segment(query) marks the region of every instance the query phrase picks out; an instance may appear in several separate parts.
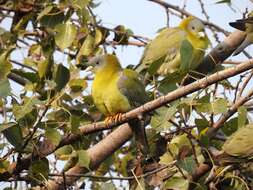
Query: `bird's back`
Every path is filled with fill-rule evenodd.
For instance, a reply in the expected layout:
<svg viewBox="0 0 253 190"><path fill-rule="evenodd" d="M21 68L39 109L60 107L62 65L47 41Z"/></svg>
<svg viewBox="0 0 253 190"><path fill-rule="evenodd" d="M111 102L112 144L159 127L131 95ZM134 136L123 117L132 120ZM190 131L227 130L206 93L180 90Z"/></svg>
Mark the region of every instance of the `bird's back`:
<svg viewBox="0 0 253 190"><path fill-rule="evenodd" d="M149 68L151 64L159 60L160 59L164 60L166 57L168 53L177 51L177 48L178 50L182 41L186 39L186 32L178 27L174 27L176 28L166 28L161 31L157 37L148 44L146 48L140 61L140 63L137 67L136 72L140 72L144 69L145 69Z"/></svg>

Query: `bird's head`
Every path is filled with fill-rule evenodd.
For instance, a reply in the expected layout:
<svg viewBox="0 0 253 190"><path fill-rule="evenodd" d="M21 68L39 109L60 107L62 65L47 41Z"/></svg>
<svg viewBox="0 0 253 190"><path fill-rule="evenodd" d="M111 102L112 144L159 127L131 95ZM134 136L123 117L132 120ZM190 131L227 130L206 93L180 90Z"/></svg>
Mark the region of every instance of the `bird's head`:
<svg viewBox="0 0 253 190"><path fill-rule="evenodd" d="M191 17L188 17L182 20L179 26L181 28L194 36L198 38L207 38L206 34L205 33L205 29L204 31L205 27L204 24L198 19L194 17L190 16Z"/></svg>
<svg viewBox="0 0 253 190"><path fill-rule="evenodd" d="M253 29L252 25L253 27L253 11L251 11L247 16L247 18L239 19L234 22L229 22L229 25L237 29L242 31L246 31L247 29L251 31L251 33Z"/></svg>
<svg viewBox="0 0 253 190"><path fill-rule="evenodd" d="M112 70L112 71L121 69L121 67L119 61L115 55L109 54L105 54L103 55L99 55L94 57L89 60L88 65L88 69L87 67L86 71L90 71L91 70L95 73L96 73L103 70Z"/></svg>
<svg viewBox="0 0 253 190"><path fill-rule="evenodd" d="M253 11L251 11L247 16L247 18L239 19L234 22L230 22L229 25L237 29L245 32L245 38L240 45L234 52L233 54L234 56L239 54L240 53L247 47L253 43Z"/></svg>

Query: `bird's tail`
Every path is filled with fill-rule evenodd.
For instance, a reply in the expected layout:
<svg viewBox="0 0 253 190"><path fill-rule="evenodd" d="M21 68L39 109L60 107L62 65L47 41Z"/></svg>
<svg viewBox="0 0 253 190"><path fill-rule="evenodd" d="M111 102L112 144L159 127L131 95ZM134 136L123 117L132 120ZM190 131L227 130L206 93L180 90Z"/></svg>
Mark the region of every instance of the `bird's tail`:
<svg viewBox="0 0 253 190"><path fill-rule="evenodd" d="M147 156L149 153L149 146L146 134L145 128L145 124L146 124L145 120L141 119L136 119L131 121L130 120L129 124L133 131L134 137L136 142L136 146L138 151L142 156L147 157Z"/></svg>

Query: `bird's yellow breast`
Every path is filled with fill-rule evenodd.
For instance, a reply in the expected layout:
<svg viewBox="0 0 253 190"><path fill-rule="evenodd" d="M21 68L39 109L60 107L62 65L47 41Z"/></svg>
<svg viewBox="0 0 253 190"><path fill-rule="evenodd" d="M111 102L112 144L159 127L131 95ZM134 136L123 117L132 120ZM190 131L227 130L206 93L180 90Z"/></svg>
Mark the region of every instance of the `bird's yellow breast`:
<svg viewBox="0 0 253 190"><path fill-rule="evenodd" d="M101 112L105 115L107 116L114 115L118 113L123 113L128 111L131 107L126 97L122 94L118 88L117 82L118 82L120 76L120 72L111 73L102 71L105 73L97 73L92 86L92 96L95 104L99 110Z"/></svg>

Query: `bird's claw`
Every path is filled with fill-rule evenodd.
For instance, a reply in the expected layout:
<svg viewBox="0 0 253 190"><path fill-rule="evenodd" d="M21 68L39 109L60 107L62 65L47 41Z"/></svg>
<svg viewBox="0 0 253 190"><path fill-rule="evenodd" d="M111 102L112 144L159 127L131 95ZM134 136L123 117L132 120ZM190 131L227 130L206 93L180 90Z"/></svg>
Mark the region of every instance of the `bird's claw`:
<svg viewBox="0 0 253 190"><path fill-rule="evenodd" d="M122 121L123 117L123 114L122 113L118 113L115 115L106 117L105 120L105 124L108 128L109 127L111 122L112 123L114 124Z"/></svg>

